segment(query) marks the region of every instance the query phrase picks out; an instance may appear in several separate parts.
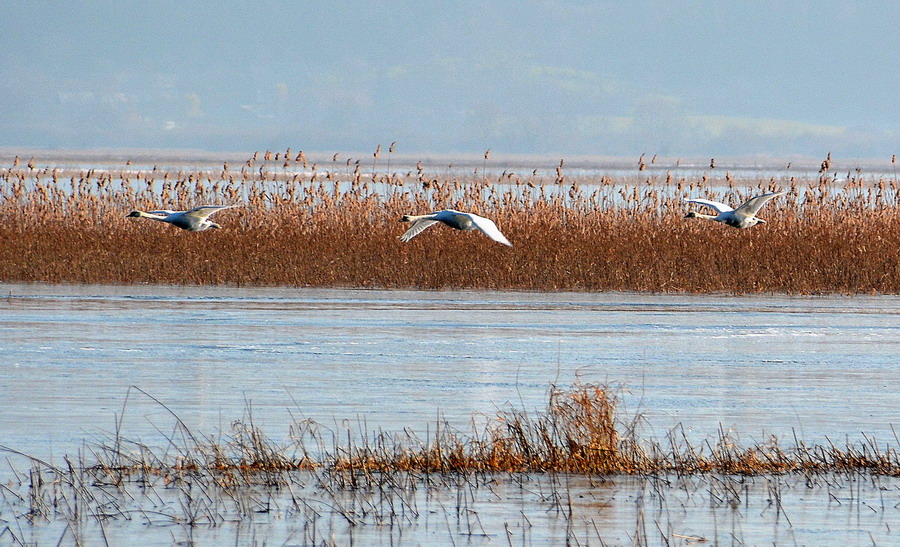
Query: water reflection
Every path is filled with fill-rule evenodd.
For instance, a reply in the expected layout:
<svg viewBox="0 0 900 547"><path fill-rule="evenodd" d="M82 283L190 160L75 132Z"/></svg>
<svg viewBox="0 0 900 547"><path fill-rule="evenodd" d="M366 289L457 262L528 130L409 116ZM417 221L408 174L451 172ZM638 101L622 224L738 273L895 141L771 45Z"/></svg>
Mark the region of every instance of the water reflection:
<svg viewBox="0 0 900 547"><path fill-rule="evenodd" d="M752 439L800 434L810 442L866 433L890 440L900 397L890 388L900 344L900 299L889 297L819 297L811 298L601 294L570 294L208 288L3 285L0 303L0 343L8 368L0 383L6 442L36 452L65 450L98 428L111 428L129 387L135 385L166 404L193 428L215 430L252 408L258 422L276 436L298 415L331 425L362 416L375 428L425 430L439 413L464 428L473 415L509 405L543 408L549 384L567 385L577 381L624 385L626 410L645 413L649 433L658 436L679 423L697 439L715 436L720 424ZM148 420L164 410L137 397L124 408L129 425L152 436Z"/></svg>
<svg viewBox="0 0 900 547"><path fill-rule="evenodd" d="M559 475L519 475L494 479L477 476L455 477L421 477L417 483L405 483L403 488L386 483L364 488L331 490L314 487L319 477L303 474L294 477L290 487L267 492L249 487L227 494L214 490L155 487L149 492L133 484L126 487L128 507L135 507L133 519L108 521L102 528L93 522L67 529L64 522L20 528L12 534L36 545L64 543L78 537L72 544L127 544L139 536L141 545L285 544L290 545L352 544L553 545L625 545L768 544L831 545L894 544L890 516L900 497L896 478L770 476L766 477L717 476L693 477L668 476L595 478ZM183 520L187 513L199 521L192 526Z"/></svg>

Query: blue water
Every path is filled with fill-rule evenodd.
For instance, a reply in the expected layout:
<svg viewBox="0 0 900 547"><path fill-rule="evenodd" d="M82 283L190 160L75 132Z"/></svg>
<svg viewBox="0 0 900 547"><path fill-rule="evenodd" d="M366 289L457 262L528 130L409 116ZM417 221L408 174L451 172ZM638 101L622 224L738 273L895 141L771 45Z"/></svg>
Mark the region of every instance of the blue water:
<svg viewBox="0 0 900 547"><path fill-rule="evenodd" d="M731 431L743 444L751 445L774 436L789 446L795 437L810 443L875 438L880 444L897 444L893 429L900 420L900 396L894 386L900 351L900 297L854 297L712 296L556 293L442 292L201 287L0 285L0 422L3 445L53 462L111 434L118 419L126 437L153 445L170 435L174 414L195 432L213 435L249 415L272 439L286 438L294 421L309 418L334 429L412 431L426 435L439 416L463 430L504 408L542 409L551 385L566 387L575 382L607 383L622 390L621 414L626 418L642 414L641 436L660 440L677 425L692 443L717 438L720 430ZM751 543L771 541L771 537L750 535ZM634 492L620 497L633 504Z"/></svg>

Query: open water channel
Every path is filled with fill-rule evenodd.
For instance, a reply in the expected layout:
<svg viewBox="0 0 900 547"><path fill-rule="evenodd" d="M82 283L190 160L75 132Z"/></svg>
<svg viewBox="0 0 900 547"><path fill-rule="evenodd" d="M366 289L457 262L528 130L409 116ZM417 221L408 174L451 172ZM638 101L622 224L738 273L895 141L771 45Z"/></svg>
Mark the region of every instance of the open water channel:
<svg viewBox="0 0 900 547"><path fill-rule="evenodd" d="M274 439L286 438L297 419L310 419L333 429L412 431L425 437L439 416L460 429L505 408L543 410L551 384L605 383L622 389L621 414L642 414L641 437L661 439L676 426L695 444L729 430L747 447L774 437L787 446L799 439L810 444L875 439L880 447L898 446L894 428L900 421L900 392L895 388L900 352L900 297L818 297L476 292L441 292L215 287L0 285L0 292L0 444L55 463L110 435L119 419L124 436L147 444L164 443L174 414L195 432L213 435L252 412L253 422ZM201 529L113 522L103 533L119 540L141 532L145 544L174 542L300 544L316 540L369 543L540 544L576 539L581 544L616 544L636 541L686 543L702 538L720 543L887 544L898 541L900 486L892 479L827 486L783 485L788 479L755 479L744 483L741 501L720 506L710 487L672 487L666 496L645 480L530 477L498 481L492 488L468 492L468 519L459 517L459 492L433 492L419 500L425 519L407 520L407 527L343 525L340 518L311 535L302 515L282 518L268 514L255 521ZM10 500L0 506L0 527L39 544L74 540L64 523L23 523ZM563 519L549 492L562 481L574 502ZM8 483L17 464L12 454L0 476ZM772 509L773 488L780 488L779 507Z"/></svg>

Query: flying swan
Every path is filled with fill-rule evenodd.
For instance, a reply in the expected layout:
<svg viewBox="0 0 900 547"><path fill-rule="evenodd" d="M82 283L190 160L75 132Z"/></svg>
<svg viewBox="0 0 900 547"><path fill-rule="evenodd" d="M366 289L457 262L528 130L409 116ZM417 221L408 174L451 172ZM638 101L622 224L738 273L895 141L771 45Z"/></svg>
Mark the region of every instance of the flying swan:
<svg viewBox="0 0 900 547"><path fill-rule="evenodd" d="M450 209L423 215L406 215L402 217L401 222L413 222L412 226L400 237L401 241L407 242L429 227L437 223L443 223L452 228L465 231L474 230L479 230L492 240L508 246L513 246L497 227L492 220L470 213L466 213Z"/></svg>
<svg viewBox="0 0 900 547"><path fill-rule="evenodd" d="M171 224L179 228L190 231L201 231L213 228L222 228L219 224L210 221L208 217L220 210L234 207L232 206L199 206L187 211L160 210L147 212L136 210L132 211L126 218L134 217L137 218L147 218Z"/></svg>
<svg viewBox="0 0 900 547"><path fill-rule="evenodd" d="M700 213L693 211L688 212L685 218L702 218L717 221L736 228L748 228L767 221L755 216L758 211L769 201L786 193L782 191L759 195L749 199L735 210L723 203L705 199L692 199L684 200L688 203L694 203L707 206L715 210L718 214L714 216Z"/></svg>

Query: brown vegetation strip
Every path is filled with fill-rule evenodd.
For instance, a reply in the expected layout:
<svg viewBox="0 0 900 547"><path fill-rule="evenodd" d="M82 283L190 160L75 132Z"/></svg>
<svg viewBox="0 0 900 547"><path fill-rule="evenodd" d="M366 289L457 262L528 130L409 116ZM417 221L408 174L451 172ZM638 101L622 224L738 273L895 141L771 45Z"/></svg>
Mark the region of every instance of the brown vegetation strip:
<svg viewBox="0 0 900 547"><path fill-rule="evenodd" d="M98 463L81 465L100 480L117 484L138 477L164 477L166 482L203 478L220 485L272 484L287 480L280 474L293 471L321 471L344 486L356 486L358 481L376 481L375 475L412 474L466 475L472 473L559 473L611 475L679 475L720 474L758 476L788 473L813 475L836 473L900 476L900 456L894 447L879 447L873 439L857 445L808 445L798 440L794 447L784 448L775 440L742 448L731 434L720 431L719 437L695 447L674 428L663 442L639 438L634 426L639 416L626 423L616 412L619 392L606 386L579 383L566 390L552 388L546 410L534 414L518 409L500 411L483 426L466 435L439 421L433 434L424 440L407 431L401 434L381 432L359 442L350 441L350 432L332 432L311 421L295 423L287 446L274 443L251 422L235 422L230 436L197 437L181 423L163 452L119 438L95 451Z"/></svg>
<svg viewBox="0 0 900 547"><path fill-rule="evenodd" d="M897 214L899 199L897 180L852 177L847 182L825 174L806 181L790 177L755 180L662 177L569 177L560 168L556 178L504 175L488 180L474 175L430 174L420 170L401 176L361 172L359 166L299 173L278 172L250 161L238 170L160 172L13 167L0 170L0 281L13 282L234 285L579 291L842 293L900 293L900 218ZM746 198L775 188L789 191L759 213L769 223L743 231L707 221L685 219L687 197L704 197L736 204ZM406 244L398 241L406 226L397 222L403 214L427 212L450 207L491 217L515 246L507 249L474 232L462 233L437 225ZM192 234L152 220L124 218L131 209L187 209L200 204L234 204L240 207L215 214L223 229Z"/></svg>

